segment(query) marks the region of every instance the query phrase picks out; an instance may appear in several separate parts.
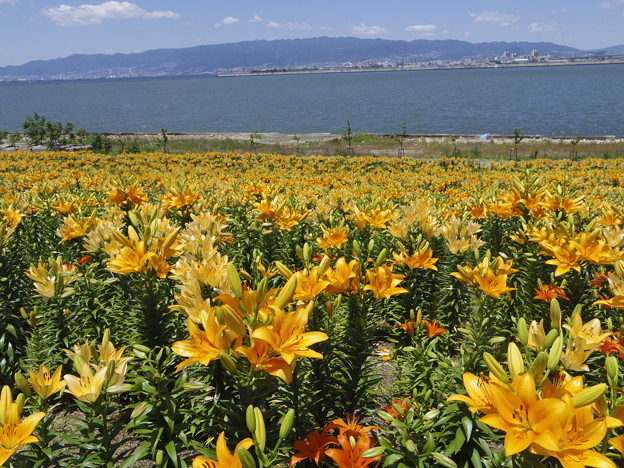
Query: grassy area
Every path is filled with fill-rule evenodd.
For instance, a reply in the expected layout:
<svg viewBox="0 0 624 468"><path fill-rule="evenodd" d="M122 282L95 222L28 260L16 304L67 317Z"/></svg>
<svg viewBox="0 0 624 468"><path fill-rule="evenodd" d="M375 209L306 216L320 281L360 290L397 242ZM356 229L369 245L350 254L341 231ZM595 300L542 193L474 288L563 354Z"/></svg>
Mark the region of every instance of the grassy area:
<svg viewBox="0 0 624 468"><path fill-rule="evenodd" d="M582 140L578 142L571 140L527 139L514 146L513 140L493 139L483 141L453 136L443 137L407 136L403 142L404 156L422 158L454 157L484 159L525 159L548 158L556 159L567 158L577 159L589 157L614 158L624 157L624 142L620 140ZM222 152L258 152L283 154L320 155L337 155L346 153L347 149L346 141L340 137L330 138L324 141L302 142L286 138L280 143L263 141L262 137L256 138L252 145L251 139L219 138L209 136L176 134L168 137L166 151L173 153ZM400 143L395 136L360 133L353 135L351 145L354 155L376 155L395 156L399 154ZM135 152L164 150L161 136L120 135L108 137L113 141L113 151Z"/></svg>

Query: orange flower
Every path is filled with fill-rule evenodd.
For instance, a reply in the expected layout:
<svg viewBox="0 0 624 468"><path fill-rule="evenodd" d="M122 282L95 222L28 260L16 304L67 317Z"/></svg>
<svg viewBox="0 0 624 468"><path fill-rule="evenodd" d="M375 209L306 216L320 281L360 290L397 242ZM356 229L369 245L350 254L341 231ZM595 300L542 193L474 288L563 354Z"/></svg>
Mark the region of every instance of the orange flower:
<svg viewBox="0 0 624 468"><path fill-rule="evenodd" d="M537 294L533 299L538 299L550 303L551 300L561 298L566 300L570 300L566 295L565 291L554 283L542 285L540 281L540 287L534 289Z"/></svg>
<svg viewBox="0 0 624 468"><path fill-rule="evenodd" d="M328 426L320 432L316 430L309 433L303 441L298 441L294 442L293 447L298 452L292 456L289 465L290 468L302 460L309 459L313 459L318 466L325 458L325 451L327 446L331 444L338 444L338 440L335 436L327 435L328 430L332 428Z"/></svg>
<svg viewBox="0 0 624 468"><path fill-rule="evenodd" d="M381 407L394 418L402 420L406 412L411 408L416 408L416 404L412 403L410 397L406 397L401 400L401 399L396 398L392 400L392 405L387 407ZM402 410L401 414L394 408L398 406Z"/></svg>
<svg viewBox="0 0 624 468"><path fill-rule="evenodd" d="M410 319L403 322L405 323L399 324L394 325L403 329L404 329L407 334L408 332L408 335L413 337L415 333L415 327L419 324L415 321Z"/></svg>
<svg viewBox="0 0 624 468"><path fill-rule="evenodd" d="M439 335L447 332L447 330L437 325L437 321L435 319L432 323L426 320L422 320L424 324L427 329L427 337L432 338Z"/></svg>
<svg viewBox="0 0 624 468"><path fill-rule="evenodd" d="M381 455L374 457L365 458L361 455L375 445L373 439L366 435L361 435L353 445L349 436L339 434L338 439L341 449L336 448L326 449L326 456L332 458L339 468L363 468L375 463L381 459Z"/></svg>
<svg viewBox="0 0 624 468"><path fill-rule="evenodd" d="M359 424L359 416L346 415L346 421L340 418L334 420L326 427L329 429L339 429L339 434L348 437L357 437L368 434L375 429L379 430L379 426L364 426Z"/></svg>

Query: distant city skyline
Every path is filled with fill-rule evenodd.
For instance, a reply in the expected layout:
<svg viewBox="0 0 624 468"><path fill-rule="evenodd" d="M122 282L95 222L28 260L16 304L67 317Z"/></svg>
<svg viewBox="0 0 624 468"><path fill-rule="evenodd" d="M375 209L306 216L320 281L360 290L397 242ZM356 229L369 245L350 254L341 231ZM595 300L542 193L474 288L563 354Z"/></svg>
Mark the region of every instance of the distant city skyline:
<svg viewBox="0 0 624 468"><path fill-rule="evenodd" d="M453 39L471 42L515 41L552 42L585 50L599 49L624 43L624 0L596 0L571 2L567 0L508 2L489 0L468 3L460 0L442 0L436 3L413 0L393 0L371 4L348 0L336 1L318 0L314 2L232 0L216 3L197 0L75 1L0 0L0 66L19 65L35 60L45 60L77 54L116 53L130 53L162 48L175 48L263 39L287 39L326 36L337 37L346 36L405 40L424 39Z"/></svg>

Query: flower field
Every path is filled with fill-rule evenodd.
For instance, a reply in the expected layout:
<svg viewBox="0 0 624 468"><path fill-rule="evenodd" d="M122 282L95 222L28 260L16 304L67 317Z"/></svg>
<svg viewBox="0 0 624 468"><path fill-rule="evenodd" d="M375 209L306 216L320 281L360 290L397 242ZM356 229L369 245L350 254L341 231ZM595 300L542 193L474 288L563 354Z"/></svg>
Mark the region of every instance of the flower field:
<svg viewBox="0 0 624 468"><path fill-rule="evenodd" d="M0 153L0 465L19 467L402 467L621 466L624 459L624 379L621 375L624 352L624 222L623 159L603 159L490 162L455 159L428 160L363 157L302 157L247 153L166 154L20 153Z"/></svg>

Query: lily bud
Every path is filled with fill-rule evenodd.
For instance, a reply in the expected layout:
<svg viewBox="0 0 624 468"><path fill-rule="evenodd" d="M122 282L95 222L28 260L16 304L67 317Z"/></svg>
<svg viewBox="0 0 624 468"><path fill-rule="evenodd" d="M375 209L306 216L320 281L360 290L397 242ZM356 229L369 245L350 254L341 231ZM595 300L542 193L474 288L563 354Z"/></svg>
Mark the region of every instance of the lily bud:
<svg viewBox="0 0 624 468"><path fill-rule="evenodd" d="M246 448L241 446L240 448L239 446L237 453L238 453L238 457L242 464L243 468L256 468L256 464L251 454Z"/></svg>
<svg viewBox="0 0 624 468"><path fill-rule="evenodd" d="M385 262L388 257L388 250L385 248L381 250L381 251L377 257L375 262L375 266L379 266L385 263Z"/></svg>
<svg viewBox="0 0 624 468"><path fill-rule="evenodd" d="M526 321L523 316L518 319L517 326L517 333L519 340L523 346L526 346L528 342L528 327Z"/></svg>
<svg viewBox="0 0 624 468"><path fill-rule="evenodd" d="M280 425L279 438L282 440L286 438L292 429L294 424L295 414L295 410L291 408L287 412L284 416Z"/></svg>
<svg viewBox="0 0 624 468"><path fill-rule="evenodd" d="M504 369L498 361L489 353L485 351L483 358L487 366L490 371L495 376L504 383L509 383L509 377Z"/></svg>
<svg viewBox="0 0 624 468"><path fill-rule="evenodd" d="M552 327L557 330L561 329L561 311L559 303L556 299L552 299L550 303L550 315Z"/></svg>
<svg viewBox="0 0 624 468"><path fill-rule="evenodd" d="M618 359L613 356L608 356L605 361L605 366L610 386L616 386L618 381L619 371Z"/></svg>
<svg viewBox="0 0 624 468"><path fill-rule="evenodd" d="M31 392L30 385L29 385L27 380L23 374L19 372L17 372L14 377L15 377L15 382L18 389L28 397L30 397L32 393Z"/></svg>
<svg viewBox="0 0 624 468"><path fill-rule="evenodd" d="M330 265L330 258L327 256L323 256L323 258L320 263L319 266L318 275L319 277L323 275L328 269Z"/></svg>
<svg viewBox="0 0 624 468"><path fill-rule="evenodd" d="M236 364L234 360L229 354L222 352L220 355L219 359L221 363L229 372L236 373L238 369Z"/></svg>
<svg viewBox="0 0 624 468"><path fill-rule="evenodd" d="M242 286L240 277L235 265L232 263L227 263L227 274L232 291L234 295L237 299L242 299Z"/></svg>
<svg viewBox="0 0 624 468"><path fill-rule="evenodd" d="M533 363L532 367L531 372L534 378L537 379L540 375L544 373L547 368L548 357L548 353L544 351L540 351L536 357Z"/></svg>
<svg viewBox="0 0 624 468"><path fill-rule="evenodd" d="M256 422L256 427L254 433L255 439L258 447L261 452L263 452L265 448L266 442L266 432L265 425L262 413L259 408L254 407L255 418Z"/></svg>
<svg viewBox="0 0 624 468"><path fill-rule="evenodd" d="M508 346L508 352L507 350L508 358L508 362L509 372L514 380L519 374L524 372L524 361L521 353L519 349L515 343L510 342Z"/></svg>
<svg viewBox="0 0 624 468"><path fill-rule="evenodd" d="M282 262L278 261L277 260L274 264L276 268L280 274L284 279L289 280L293 274L293 272L285 266Z"/></svg>
<svg viewBox="0 0 624 468"><path fill-rule="evenodd" d="M291 276L276 298L275 304L278 308L282 309L290 302L295 291L297 286L297 276Z"/></svg>
<svg viewBox="0 0 624 468"><path fill-rule="evenodd" d="M593 403L601 397L605 393L607 389L607 384L601 383L585 389L573 396L572 400L574 404L575 408L582 407Z"/></svg>
<svg viewBox="0 0 624 468"><path fill-rule="evenodd" d="M246 412L246 422L248 430L253 434L255 432L256 426L256 422L254 408L251 404L247 407Z"/></svg>
<svg viewBox="0 0 624 468"><path fill-rule="evenodd" d="M544 349L547 349L551 347L558 335L559 334L557 329L552 329L546 336L544 340Z"/></svg>
<svg viewBox="0 0 624 468"><path fill-rule="evenodd" d="M563 342L562 337L557 337L554 342L549 352L547 364L547 368L550 370L554 370L558 365L560 361L562 353L563 346Z"/></svg>

